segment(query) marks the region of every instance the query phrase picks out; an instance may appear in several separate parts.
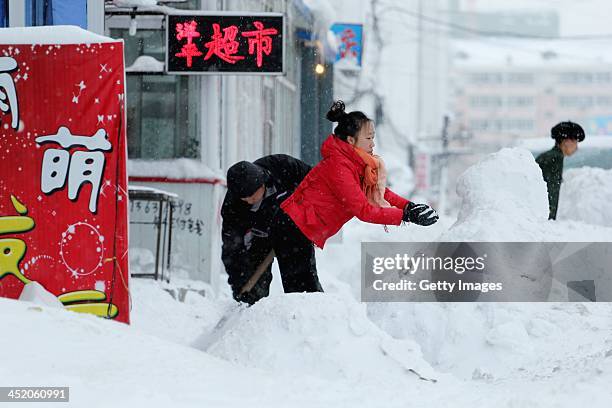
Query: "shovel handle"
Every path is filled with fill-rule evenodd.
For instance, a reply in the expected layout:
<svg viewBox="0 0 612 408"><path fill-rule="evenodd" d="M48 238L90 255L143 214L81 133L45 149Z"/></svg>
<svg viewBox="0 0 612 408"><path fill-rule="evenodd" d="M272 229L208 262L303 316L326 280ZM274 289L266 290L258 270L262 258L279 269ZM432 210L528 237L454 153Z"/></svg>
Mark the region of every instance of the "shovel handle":
<svg viewBox="0 0 612 408"><path fill-rule="evenodd" d="M240 295L251 290L255 285L271 263L273 262L275 255L274 250L271 250L265 258L257 268L253 274L242 288L240 292Z"/></svg>

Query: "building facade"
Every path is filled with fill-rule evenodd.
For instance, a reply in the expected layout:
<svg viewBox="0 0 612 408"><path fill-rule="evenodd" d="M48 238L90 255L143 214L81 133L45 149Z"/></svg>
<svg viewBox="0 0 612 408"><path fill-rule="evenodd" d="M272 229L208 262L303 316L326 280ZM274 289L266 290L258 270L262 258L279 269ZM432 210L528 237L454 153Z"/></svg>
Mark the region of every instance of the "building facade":
<svg viewBox="0 0 612 408"><path fill-rule="evenodd" d="M519 139L532 138L550 138L550 128L560 121L571 120L582 125L588 135L607 135L612 133L612 60L605 52L610 46L609 40L583 42L554 40L545 41L510 39L458 40L453 42L452 101L454 116L451 134L465 136L453 140L453 147L465 153L453 160L451 174L458 174L485 154L516 143Z"/></svg>
<svg viewBox="0 0 612 408"><path fill-rule="evenodd" d="M314 165L318 160L319 133L329 133L331 125L324 122L320 107L331 104L333 69L327 69L320 75L314 69L317 63L328 64L322 57L320 39L316 37L314 16L302 1L271 0L267 1L241 0L209 1L190 0L186 2L161 4L156 6L118 7L113 4L106 6L105 35L124 39L126 60L129 167L130 184L156 188L179 195L174 214L171 261L173 273L207 282L215 288L220 284L223 268L220 258L221 228L220 207L225 194L224 174L228 167L240 160L254 160L267 154L284 153L303 158ZM164 66L167 15L182 12L237 12L241 13L276 12L285 15L285 75L169 75ZM145 227L133 226L129 245L139 257L131 262L134 269L146 268L142 248L151 248L151 238ZM143 213L143 207L131 210ZM133 213L134 218L144 215Z"/></svg>
<svg viewBox="0 0 612 408"><path fill-rule="evenodd" d="M318 163L320 142L333 129L324 116L333 96L333 76L332 61L325 58L323 51L328 45L322 18L301 0L170 0L166 1L38 0L0 0L0 26L75 25L106 36L123 39L125 52L128 152L128 172L130 184L164 191L177 196L174 208L171 267L172 273L208 282L214 290L222 280L220 207L225 194L225 170L239 160L254 160L267 154L284 153L299 157L312 164ZM284 73L280 75L178 75L168 74L165 65L166 41L166 16L173 14L202 12L257 13L281 13L284 17ZM131 269L137 272L150 272L157 232L144 222L157 222L157 203L147 205L137 202L131 205L130 218L137 221L130 226Z"/></svg>

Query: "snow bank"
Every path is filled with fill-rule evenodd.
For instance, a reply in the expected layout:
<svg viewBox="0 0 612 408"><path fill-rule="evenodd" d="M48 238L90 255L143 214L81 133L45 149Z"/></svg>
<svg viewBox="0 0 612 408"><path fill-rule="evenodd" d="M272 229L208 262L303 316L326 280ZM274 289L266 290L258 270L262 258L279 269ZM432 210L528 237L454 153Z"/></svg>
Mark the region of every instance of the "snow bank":
<svg viewBox="0 0 612 408"><path fill-rule="evenodd" d="M528 150L521 148L506 148L488 156L480 162L466 170L460 177L457 184L457 192L462 201L456 223L440 237L440 241L466 241L471 242L478 241L497 242L501 241L516 242L583 242L612 241L612 229L573 221L548 221L548 203L547 188L541 174L541 170Z"/></svg>
<svg viewBox="0 0 612 408"><path fill-rule="evenodd" d="M490 155L464 172L457 181L457 193L462 201L456 224L442 237L441 241L494 241L498 240L515 241L540 241L539 231L534 231L534 227L548 219L548 202L546 186L539 167L528 150L519 148L512 149L503 149L496 153Z"/></svg>
<svg viewBox="0 0 612 408"><path fill-rule="evenodd" d="M37 27L0 28L0 44L71 44L94 43L115 42L120 41L111 38L99 35L76 26L41 26Z"/></svg>
<svg viewBox="0 0 612 408"><path fill-rule="evenodd" d="M192 287L196 282L184 282L175 278L170 284L147 279L138 279L132 278L130 282L130 288L133 305L131 312L131 326L144 332L179 344L188 345L197 339L203 330L210 329L215 324L234 302L228 299L217 299L207 296L213 292L202 281L198 287Z"/></svg>
<svg viewBox="0 0 612 408"><path fill-rule="evenodd" d="M534 378L560 372L572 372L577 361L593 356L603 356L611 349L609 317L612 313L612 305L605 303L586 304L580 303L549 304L539 303L406 303L400 304L383 303L369 305L368 316L396 339L408 338L416 340L421 346L424 356L437 370L448 372L465 379L496 381L502 378Z"/></svg>
<svg viewBox="0 0 612 408"><path fill-rule="evenodd" d="M612 170L606 170L595 168L584 167L582 168L564 170L563 181L561 187L558 214L557 220L572 220L584 222L590 224L612 227Z"/></svg>
<svg viewBox="0 0 612 408"><path fill-rule="evenodd" d="M121 408L146 407L150 408L235 407L313 407L355 405L365 394L357 392L358 397L347 384L337 384L333 389L325 390L329 383L302 376L297 380L231 364L197 350L144 334L126 325L88 315L28 305L27 303L0 298L0 325L3 329L0 338L0 347L3 351L0 367L0 384L10 386L70 386L70 406L96 408L110 407Z"/></svg>
<svg viewBox="0 0 612 408"><path fill-rule="evenodd" d="M393 340L364 317L364 306L347 297L325 294L296 294L266 299L250 308L233 306L228 319L213 331L217 334L209 349L224 360L196 349L162 339L171 325L180 344L198 327L210 333L208 325L219 317L207 314L224 303L210 302L211 307L187 303L183 309L170 297L162 297L164 285L154 281L132 280L133 326L129 326L88 315L37 306L0 298L0 349L5 350L0 367L0 384L14 385L17 372L20 385L70 386L70 406L105 407L199 407L203 406L244 407L383 407L388 408L448 406L467 408L482 406L547 408L580 406L587 395L590 407L609 407L612 375L611 304L525 305L465 305L413 304L411 313L395 308L388 317L384 310L370 311L370 317L384 316L397 338L403 334L421 341L426 354L441 367L451 367L470 374L461 382L446 374L436 374L437 383L420 380L407 367L428 371L413 341ZM516 367L507 374L494 365L501 358ZM201 311L201 318L185 312L190 308ZM137 315L146 316L150 321L139 321Z"/></svg>
<svg viewBox="0 0 612 408"><path fill-rule="evenodd" d="M250 367L291 376L295 374L297 368L304 374L334 381L339 379L356 381L371 377L371 384L396 378L400 381L418 381L418 377L409 370L415 371L424 377L431 378L435 376L428 364L422 358L419 346L414 342L407 340L395 340L375 326L366 316L365 305L358 303L351 297L317 293L313 294L293 294L269 297L248 308L239 306L220 327L205 335L196 342L196 346L215 356ZM376 373L385 373L384 380Z"/></svg>
<svg viewBox="0 0 612 408"><path fill-rule="evenodd" d="M24 286L23 290L19 297L19 300L29 302L40 305L55 308L64 308L63 304L60 302L56 296L46 290L40 283L36 282L30 282Z"/></svg>

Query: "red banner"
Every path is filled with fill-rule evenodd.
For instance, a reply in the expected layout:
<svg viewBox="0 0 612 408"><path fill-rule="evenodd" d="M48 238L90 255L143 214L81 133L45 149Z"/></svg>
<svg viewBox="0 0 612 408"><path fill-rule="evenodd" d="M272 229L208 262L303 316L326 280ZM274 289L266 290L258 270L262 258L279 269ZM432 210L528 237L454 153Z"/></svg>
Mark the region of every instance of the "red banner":
<svg viewBox="0 0 612 408"><path fill-rule="evenodd" d="M37 282L54 295L70 310L91 313L129 323L127 212L126 140L123 42L106 42L89 44L33 45L0 45L0 155L2 166L0 181L0 297L18 298L27 283Z"/></svg>

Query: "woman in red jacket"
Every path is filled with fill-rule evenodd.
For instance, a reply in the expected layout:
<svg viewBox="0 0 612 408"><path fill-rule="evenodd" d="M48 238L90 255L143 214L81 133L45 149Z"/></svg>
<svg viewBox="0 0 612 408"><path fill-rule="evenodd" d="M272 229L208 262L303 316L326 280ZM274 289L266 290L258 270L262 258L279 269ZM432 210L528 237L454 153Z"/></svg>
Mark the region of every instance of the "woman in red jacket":
<svg viewBox="0 0 612 408"><path fill-rule="evenodd" d="M356 217L365 222L387 225L398 225L403 221L425 226L435 223L438 219L437 212L425 204L415 204L397 195L387 188L380 189L381 166L379 160L373 155L374 141L374 129L372 121L364 114L358 111L346 113L344 103L337 100L327 114L327 119L338 124L333 133L324 142L321 149L323 160L316 165L303 180L292 195L283 202L281 207L306 238L322 249L327 239L337 233L342 226L352 218Z"/></svg>

